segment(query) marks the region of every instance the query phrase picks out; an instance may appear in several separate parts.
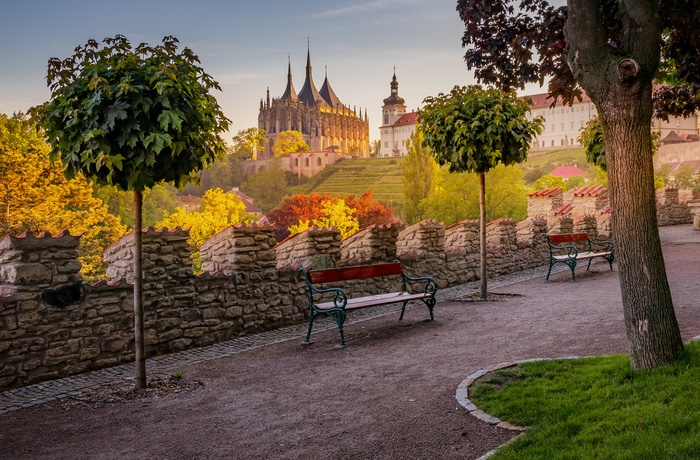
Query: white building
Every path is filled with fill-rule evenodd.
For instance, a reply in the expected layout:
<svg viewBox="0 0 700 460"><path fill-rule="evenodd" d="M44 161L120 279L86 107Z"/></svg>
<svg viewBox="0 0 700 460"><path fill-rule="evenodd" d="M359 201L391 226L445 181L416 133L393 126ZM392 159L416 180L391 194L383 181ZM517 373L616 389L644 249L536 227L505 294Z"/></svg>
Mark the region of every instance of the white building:
<svg viewBox="0 0 700 460"><path fill-rule="evenodd" d="M405 100L398 95L398 84L395 71L390 85L391 89L391 93L389 97L383 100L382 113L382 124L380 128L380 144L379 157L405 156L408 152L406 142L414 131L416 127L417 112L406 112Z"/></svg>
<svg viewBox="0 0 700 460"><path fill-rule="evenodd" d="M581 102L577 98L572 106L564 106L559 100L554 108L550 107L552 100L547 98L547 93L524 96L532 100L531 111L527 118L531 119L538 116L544 117L545 121L542 130L542 134L534 139L532 145L533 149L556 148L580 146L578 139L582 130L590 119L597 116L597 109L588 96L584 93ZM657 118L652 119L652 130L660 132L663 139L673 130L680 135L699 134L699 120L697 114L687 118L677 117L669 117L668 123Z"/></svg>

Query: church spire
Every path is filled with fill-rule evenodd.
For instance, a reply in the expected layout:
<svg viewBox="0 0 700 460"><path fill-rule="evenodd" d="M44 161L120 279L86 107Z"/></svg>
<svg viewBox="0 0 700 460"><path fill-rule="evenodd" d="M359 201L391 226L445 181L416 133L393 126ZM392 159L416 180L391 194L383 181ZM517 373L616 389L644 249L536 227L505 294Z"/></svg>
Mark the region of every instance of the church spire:
<svg viewBox="0 0 700 460"><path fill-rule="evenodd" d="M288 65L287 86L281 100L287 100L295 102L299 100L298 96L294 88L292 79L291 64L291 58L288 54ZM268 90L268 100L269 98L269 88Z"/></svg>
<svg viewBox="0 0 700 460"><path fill-rule="evenodd" d="M313 83L311 62L310 59L310 41L307 45L307 55L306 78L303 86L298 96L300 101L309 106L323 105L322 106L328 105L325 100L321 96Z"/></svg>
<svg viewBox="0 0 700 460"><path fill-rule="evenodd" d="M325 68L325 77L324 82L319 92L319 93L326 103L331 107L343 107L342 103L334 92L329 83L328 78L327 65Z"/></svg>
<svg viewBox="0 0 700 460"><path fill-rule="evenodd" d="M390 96L383 100L384 105L405 105L405 100L398 96L398 83L395 70L395 65L394 67L394 71L392 80L390 84L391 92Z"/></svg>

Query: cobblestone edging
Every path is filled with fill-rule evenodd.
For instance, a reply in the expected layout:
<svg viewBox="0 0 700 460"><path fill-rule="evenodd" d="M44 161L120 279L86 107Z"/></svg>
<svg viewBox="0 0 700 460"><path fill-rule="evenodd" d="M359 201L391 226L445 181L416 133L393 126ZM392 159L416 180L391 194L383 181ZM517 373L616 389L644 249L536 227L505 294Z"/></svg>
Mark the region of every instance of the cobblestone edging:
<svg viewBox="0 0 700 460"><path fill-rule="evenodd" d="M111 386L123 380L133 380L135 373L134 363L129 363L116 366L0 392L0 414L68 397L76 397L96 388ZM147 367L151 373L170 374L175 372L183 366L226 357L274 344L297 339L302 340L306 333L308 325L304 323L292 326L229 340L211 345L158 356L147 359ZM497 288L545 276L548 267L544 266L490 279L489 288ZM346 324L354 324L399 312L401 306L396 304L355 311L346 319ZM439 303L474 293L480 287L480 280L439 290L436 297ZM338 328L330 318L318 318L314 325L314 333ZM420 308L423 304L409 304L406 309ZM553 272L568 270L568 267L554 267Z"/></svg>

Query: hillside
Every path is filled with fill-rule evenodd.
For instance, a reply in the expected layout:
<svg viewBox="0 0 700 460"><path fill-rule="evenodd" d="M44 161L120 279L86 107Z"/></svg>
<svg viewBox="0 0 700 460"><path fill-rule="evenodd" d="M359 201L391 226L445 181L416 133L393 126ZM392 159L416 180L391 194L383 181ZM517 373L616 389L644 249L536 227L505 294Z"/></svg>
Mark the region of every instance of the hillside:
<svg viewBox="0 0 700 460"><path fill-rule="evenodd" d="M351 194L362 195L366 190L373 189L375 193L374 199L381 202L388 202L397 208L401 208L403 201L402 168L403 158L364 158L360 159L343 160L334 165L327 166L323 172L314 177L307 183L290 189L290 193L299 193L308 194L312 192L346 195Z"/></svg>

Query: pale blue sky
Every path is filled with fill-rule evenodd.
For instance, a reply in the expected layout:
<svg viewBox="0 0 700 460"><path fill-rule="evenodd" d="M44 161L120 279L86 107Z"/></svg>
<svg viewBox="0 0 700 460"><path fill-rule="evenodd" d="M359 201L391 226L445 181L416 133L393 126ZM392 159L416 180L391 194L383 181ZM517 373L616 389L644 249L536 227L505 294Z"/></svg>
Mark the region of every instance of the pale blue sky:
<svg viewBox="0 0 700 460"><path fill-rule="evenodd" d="M463 26L455 10L456 0L320 0L298 1L264 0L202 0L80 1L0 0L0 112L10 114L41 103L50 97L45 81L47 60L51 57L65 58L90 38L100 39L122 33L135 45L141 42L156 44L166 35L173 35L198 55L206 72L221 84L223 91L214 94L227 117L233 121L227 141L239 130L257 125L259 102L269 86L272 97L282 96L286 83L287 55L291 56L293 81L297 92L302 88L309 37L314 81L318 89L323 82L326 64L331 85L343 104L369 110L371 139L378 139L382 98L387 98L394 65L399 83L399 93L406 101L409 110L419 107L425 97L448 91L454 86L476 83L464 64L461 43ZM535 87L529 93L541 91Z"/></svg>

